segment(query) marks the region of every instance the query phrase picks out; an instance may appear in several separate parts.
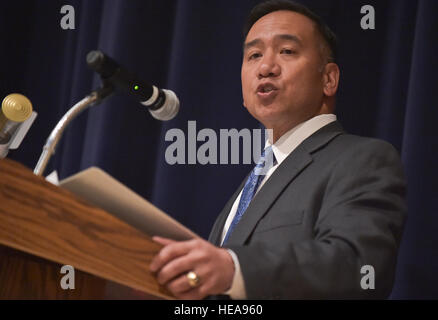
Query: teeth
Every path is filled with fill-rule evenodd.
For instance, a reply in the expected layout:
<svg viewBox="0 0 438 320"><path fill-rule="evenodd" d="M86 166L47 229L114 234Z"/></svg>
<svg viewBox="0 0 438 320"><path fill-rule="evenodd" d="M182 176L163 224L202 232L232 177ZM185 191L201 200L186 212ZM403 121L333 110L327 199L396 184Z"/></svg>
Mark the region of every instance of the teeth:
<svg viewBox="0 0 438 320"><path fill-rule="evenodd" d="M271 87L265 87L263 90L263 92L266 92L264 93L272 91L274 89Z"/></svg>

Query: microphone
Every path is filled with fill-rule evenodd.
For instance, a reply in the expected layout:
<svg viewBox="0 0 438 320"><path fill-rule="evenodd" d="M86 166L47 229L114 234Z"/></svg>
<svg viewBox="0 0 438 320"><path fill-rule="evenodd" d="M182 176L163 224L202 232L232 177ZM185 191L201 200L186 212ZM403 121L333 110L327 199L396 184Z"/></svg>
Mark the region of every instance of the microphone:
<svg viewBox="0 0 438 320"><path fill-rule="evenodd" d="M155 86L151 85L140 80L132 73L131 73L118 64L115 60L106 55L101 51L96 50L88 53L86 58L88 66L99 74L103 80L109 82L116 87L127 93L135 96L139 99L141 104L148 107L151 114L156 119L164 121L169 120L175 117L179 110L179 101L176 95L173 91L165 89L160 89Z"/></svg>
<svg viewBox="0 0 438 320"><path fill-rule="evenodd" d="M17 149L35 119L37 114L33 110L32 105L29 99L23 95L16 93L8 95L4 98L0 112L0 158L4 158L8 155L9 149Z"/></svg>

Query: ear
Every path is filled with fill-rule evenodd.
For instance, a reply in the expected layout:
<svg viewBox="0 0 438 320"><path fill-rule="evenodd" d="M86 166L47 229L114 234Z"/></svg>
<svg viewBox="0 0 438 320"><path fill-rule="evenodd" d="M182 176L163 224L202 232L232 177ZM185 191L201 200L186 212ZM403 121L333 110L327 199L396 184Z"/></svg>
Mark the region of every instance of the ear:
<svg viewBox="0 0 438 320"><path fill-rule="evenodd" d="M323 86L323 91L325 95L329 97L334 96L337 90L339 82L340 75L340 71L338 65L335 63L329 63L324 66Z"/></svg>

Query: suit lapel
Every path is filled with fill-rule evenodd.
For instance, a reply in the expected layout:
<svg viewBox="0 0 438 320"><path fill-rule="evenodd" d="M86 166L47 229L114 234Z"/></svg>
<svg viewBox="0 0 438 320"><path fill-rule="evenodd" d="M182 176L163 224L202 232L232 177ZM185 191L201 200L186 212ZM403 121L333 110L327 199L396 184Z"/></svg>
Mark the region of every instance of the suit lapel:
<svg viewBox="0 0 438 320"><path fill-rule="evenodd" d="M253 199L229 238L228 243L239 244L243 244L255 228L258 222L266 213L285 188L313 161L311 154L322 148L337 136L343 132L343 130L339 122L335 121L325 126L316 132L300 144L280 165L266 182ZM220 237L226 220L234 202L244 185L248 177L247 176L228 202L218 218L214 226L211 234L209 240L216 245L220 245Z"/></svg>

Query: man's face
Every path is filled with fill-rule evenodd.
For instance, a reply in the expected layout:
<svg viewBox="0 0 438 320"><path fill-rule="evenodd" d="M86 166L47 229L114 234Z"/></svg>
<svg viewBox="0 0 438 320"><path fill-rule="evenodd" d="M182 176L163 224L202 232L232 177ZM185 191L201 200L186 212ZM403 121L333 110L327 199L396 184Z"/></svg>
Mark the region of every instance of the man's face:
<svg viewBox="0 0 438 320"><path fill-rule="evenodd" d="M280 129L285 131L306 120L321 113L321 108L323 100L323 81L321 45L320 37L312 20L300 14L290 11L275 11L260 18L251 28L246 38L241 72L242 88L244 104L252 116L269 128Z"/></svg>

